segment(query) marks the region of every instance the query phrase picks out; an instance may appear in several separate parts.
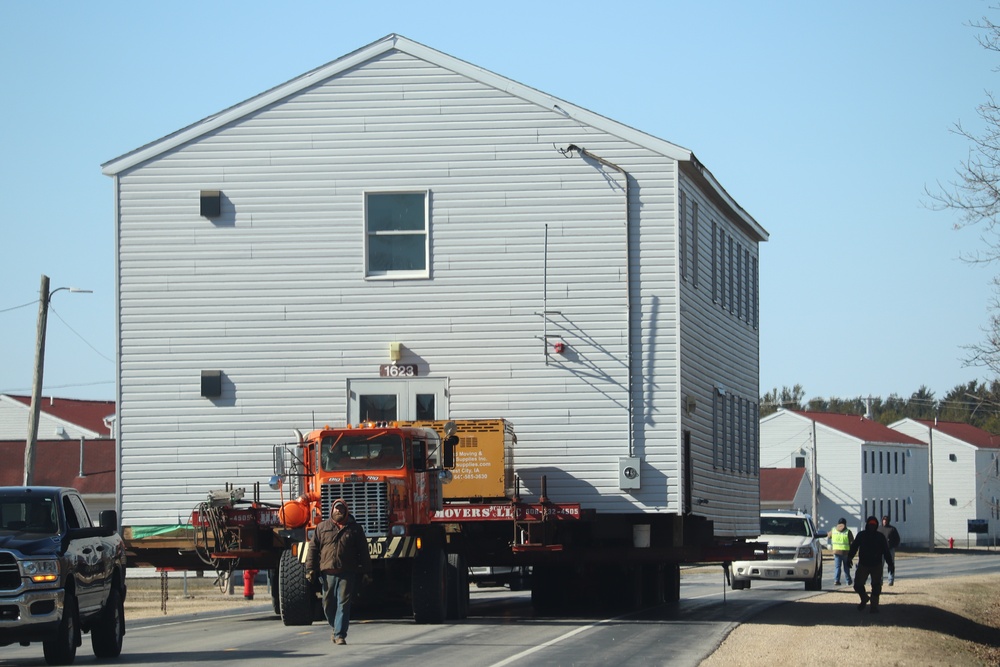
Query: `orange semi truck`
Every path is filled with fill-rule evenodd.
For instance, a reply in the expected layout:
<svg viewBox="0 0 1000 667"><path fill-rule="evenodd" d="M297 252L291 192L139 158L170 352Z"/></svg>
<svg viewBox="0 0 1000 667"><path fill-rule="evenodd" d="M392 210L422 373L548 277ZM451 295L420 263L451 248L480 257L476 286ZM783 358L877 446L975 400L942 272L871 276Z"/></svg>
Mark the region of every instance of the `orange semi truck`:
<svg viewBox="0 0 1000 667"><path fill-rule="evenodd" d="M712 522L696 515L599 513L572 502L554 502L546 496L544 479L539 480L543 492L536 503L522 503L512 465L512 448L516 438L511 424L503 419L453 421L368 423L315 430L288 444L274 446L275 474L270 485L282 491L280 506L259 502L259 486L247 501L241 488L216 491L195 509L183 534L125 535L131 562L167 569L215 569L224 574L243 568L270 570L274 608L286 625L306 625L319 618L317 591L305 578L306 551L314 527L329 515L334 499L344 498L367 535L373 564L372 580L360 590L359 603L383 606L394 601L405 603L418 624L465 618L469 608L469 571L470 567L502 566L531 571L532 603L543 613L561 606L594 603L634 606L679 599L679 564L686 562L724 562L753 559L756 545L742 540L720 541L713 537Z"/></svg>

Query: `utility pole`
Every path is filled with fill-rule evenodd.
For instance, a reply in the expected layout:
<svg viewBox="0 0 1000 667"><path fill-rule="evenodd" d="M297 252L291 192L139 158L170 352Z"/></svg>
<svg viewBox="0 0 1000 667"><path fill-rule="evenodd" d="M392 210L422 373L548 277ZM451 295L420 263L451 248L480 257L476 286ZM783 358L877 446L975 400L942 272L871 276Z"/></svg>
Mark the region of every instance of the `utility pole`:
<svg viewBox="0 0 1000 667"><path fill-rule="evenodd" d="M36 343L35 362L33 381L32 397L29 415L28 432L25 449L23 485L28 486L33 484L38 431L38 426L43 378L45 345L48 307L52 297L57 291L66 290L72 292L91 293L91 290L67 287L61 287L49 292L49 277L42 273L41 279Z"/></svg>
<svg viewBox="0 0 1000 667"><path fill-rule="evenodd" d="M23 485L28 486L33 484L35 457L35 452L37 444L38 426L43 375L48 303L50 297L49 286L49 277L42 273L41 279L34 368L32 397L29 415L28 433L25 448Z"/></svg>
<svg viewBox="0 0 1000 667"><path fill-rule="evenodd" d="M817 461L816 421L812 420L812 451L811 456L812 482L812 517L814 525L819 525L818 508L818 490Z"/></svg>

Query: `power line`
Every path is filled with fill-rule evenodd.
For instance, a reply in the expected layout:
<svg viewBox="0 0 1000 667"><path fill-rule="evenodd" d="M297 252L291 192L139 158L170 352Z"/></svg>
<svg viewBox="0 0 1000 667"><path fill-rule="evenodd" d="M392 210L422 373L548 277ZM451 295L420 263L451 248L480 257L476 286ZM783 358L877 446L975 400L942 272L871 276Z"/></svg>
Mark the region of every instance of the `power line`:
<svg viewBox="0 0 1000 667"><path fill-rule="evenodd" d="M38 303L38 299L33 300L33 301L17 306L7 308L0 310L0 313L4 313L34 305Z"/></svg>
<svg viewBox="0 0 1000 667"><path fill-rule="evenodd" d="M97 354L108 362L114 363L114 360L103 354L93 345L88 341L63 319L59 313L50 304L49 309L66 327Z"/></svg>

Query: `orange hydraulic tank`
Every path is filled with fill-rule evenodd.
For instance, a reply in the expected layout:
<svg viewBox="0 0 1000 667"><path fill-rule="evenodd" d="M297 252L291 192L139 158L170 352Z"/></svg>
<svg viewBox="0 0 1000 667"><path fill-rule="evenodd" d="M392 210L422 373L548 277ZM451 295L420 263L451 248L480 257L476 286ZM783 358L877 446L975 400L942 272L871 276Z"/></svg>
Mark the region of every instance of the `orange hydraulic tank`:
<svg viewBox="0 0 1000 667"><path fill-rule="evenodd" d="M279 517L284 526L288 528L296 528L305 525L309 516L309 507L298 501L287 501L282 507L279 514Z"/></svg>

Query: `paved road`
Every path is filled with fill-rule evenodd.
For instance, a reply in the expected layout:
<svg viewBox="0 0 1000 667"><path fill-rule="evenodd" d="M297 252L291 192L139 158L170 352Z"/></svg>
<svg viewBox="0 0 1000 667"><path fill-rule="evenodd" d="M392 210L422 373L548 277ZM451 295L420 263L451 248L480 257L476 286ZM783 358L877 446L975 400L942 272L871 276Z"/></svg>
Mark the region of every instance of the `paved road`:
<svg viewBox="0 0 1000 667"><path fill-rule="evenodd" d="M123 655L116 664L157 666L194 665L273 666L276 661L301 667L329 667L334 656L337 665L388 664L425 664L437 667L499 667L505 665L663 665L695 667L740 622L774 604L817 594L804 591L801 584L754 583L750 590L734 591L725 588L721 568L699 568L682 574L682 601L616 617L535 617L532 612L529 593L495 589L473 590L472 617L462 623L420 627L407 620L370 620L353 623L346 647L332 646L328 628L323 624L297 628L284 626L263 605L249 612L167 620L152 619L129 623ZM927 578L973 573L1000 572L1000 553L922 557L901 558L898 576ZM0 665L44 665L40 645L0 647ZM87 638L77 657L76 665L97 664Z"/></svg>

